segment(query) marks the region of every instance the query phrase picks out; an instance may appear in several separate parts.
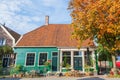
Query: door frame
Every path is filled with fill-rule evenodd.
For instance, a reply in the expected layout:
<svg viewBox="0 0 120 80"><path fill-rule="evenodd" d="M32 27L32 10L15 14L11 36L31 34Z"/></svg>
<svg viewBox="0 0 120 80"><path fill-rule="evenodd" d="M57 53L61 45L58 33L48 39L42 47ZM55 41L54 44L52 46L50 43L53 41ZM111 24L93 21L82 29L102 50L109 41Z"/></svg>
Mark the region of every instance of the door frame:
<svg viewBox="0 0 120 80"><path fill-rule="evenodd" d="M8 67L9 63L9 57L3 57L2 61L2 65L4 68L3 64L4 66L4 59L7 59L7 66L5 67Z"/></svg>
<svg viewBox="0 0 120 80"><path fill-rule="evenodd" d="M84 69L83 64L84 66L83 58L84 60L83 55L83 51L79 50L74 50L73 53L73 69L75 69L74 66L75 66L74 63L74 58L77 58L75 57L80 58L81 58L82 62L81 60L82 66L81 64L82 70L81 71L85 70ZM79 54L75 55L75 53L76 52Z"/></svg>
<svg viewBox="0 0 120 80"><path fill-rule="evenodd" d="M52 60L53 62L52 58L55 57L57 57L57 72L58 70L58 64L59 64L58 60L59 62L58 58L59 60L59 55L57 51L54 51L52 52L51 53L51 61L52 59L51 64L51 71L52 69ZM53 53L56 52L57 54L57 56L53 56Z"/></svg>
<svg viewBox="0 0 120 80"><path fill-rule="evenodd" d="M82 70L80 71L83 71L83 64L82 57L78 56L74 56L73 59L73 68L75 69L74 65L75 67L74 62L74 58L77 58L75 57L80 58L81 58L81 61L82 65L81 63Z"/></svg>

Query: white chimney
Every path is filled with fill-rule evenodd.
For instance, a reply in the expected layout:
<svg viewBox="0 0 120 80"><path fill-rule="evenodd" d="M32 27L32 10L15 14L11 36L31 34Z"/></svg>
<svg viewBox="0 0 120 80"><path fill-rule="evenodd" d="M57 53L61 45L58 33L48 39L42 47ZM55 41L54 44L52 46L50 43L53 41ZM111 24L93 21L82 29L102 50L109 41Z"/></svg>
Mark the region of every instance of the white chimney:
<svg viewBox="0 0 120 80"><path fill-rule="evenodd" d="M45 16L45 25L49 25L49 16L47 16L49 15Z"/></svg>

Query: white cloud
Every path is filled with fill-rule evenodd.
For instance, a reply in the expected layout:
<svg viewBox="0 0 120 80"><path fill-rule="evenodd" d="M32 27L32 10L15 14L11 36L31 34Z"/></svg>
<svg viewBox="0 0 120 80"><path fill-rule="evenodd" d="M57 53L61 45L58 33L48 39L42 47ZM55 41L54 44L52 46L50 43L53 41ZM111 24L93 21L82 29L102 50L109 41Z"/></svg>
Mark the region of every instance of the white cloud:
<svg viewBox="0 0 120 80"><path fill-rule="evenodd" d="M35 7L30 0L18 0L20 1L16 0L10 0L12 1L6 0L2 0L0 3L0 22L3 23L5 22L7 24L5 25L11 28L20 33L22 33L22 34L27 32L36 27L37 27L37 24L30 23L32 22L36 22L40 21L37 17L39 16L35 15L32 16L28 14L33 12L32 11L31 9Z"/></svg>
<svg viewBox="0 0 120 80"><path fill-rule="evenodd" d="M36 28L40 26L40 25L44 25L44 19L45 15L49 15L50 17L50 23L59 23L57 24L62 23L68 22L70 21L70 17L68 11L67 12L67 7L68 3L65 3L69 1L67 0L58 0L60 1L56 0L0 0L0 23L4 23L5 22L7 26L19 33L23 34Z"/></svg>

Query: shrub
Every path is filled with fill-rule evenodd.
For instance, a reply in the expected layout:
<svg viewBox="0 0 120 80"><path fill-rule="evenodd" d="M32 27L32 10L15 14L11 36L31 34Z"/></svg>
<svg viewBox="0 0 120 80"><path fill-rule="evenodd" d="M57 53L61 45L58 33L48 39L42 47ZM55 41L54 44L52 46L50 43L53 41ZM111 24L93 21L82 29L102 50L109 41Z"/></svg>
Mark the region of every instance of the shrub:
<svg viewBox="0 0 120 80"><path fill-rule="evenodd" d="M0 75L2 72L2 61L0 61Z"/></svg>
<svg viewBox="0 0 120 80"><path fill-rule="evenodd" d="M23 72L23 66L19 65L17 65L17 66L11 69L10 72L11 76L13 74L18 74L22 72Z"/></svg>

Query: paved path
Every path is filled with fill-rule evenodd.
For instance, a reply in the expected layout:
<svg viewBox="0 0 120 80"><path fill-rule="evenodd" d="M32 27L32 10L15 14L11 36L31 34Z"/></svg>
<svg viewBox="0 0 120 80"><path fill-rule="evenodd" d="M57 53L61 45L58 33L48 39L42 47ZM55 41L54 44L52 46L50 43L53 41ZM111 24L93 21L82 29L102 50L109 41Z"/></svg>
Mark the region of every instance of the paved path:
<svg viewBox="0 0 120 80"><path fill-rule="evenodd" d="M120 78L110 78L96 77L46 77L44 78L34 78L34 80L120 80ZM27 79L23 78L25 79L19 79L22 80L33 80L33 78L25 78Z"/></svg>
<svg viewBox="0 0 120 80"><path fill-rule="evenodd" d="M1 80L120 80L120 78L107 78L99 76L100 77L56 77L52 76L54 77L47 77L33 78L21 78L23 79L17 78L8 78L0 79Z"/></svg>

